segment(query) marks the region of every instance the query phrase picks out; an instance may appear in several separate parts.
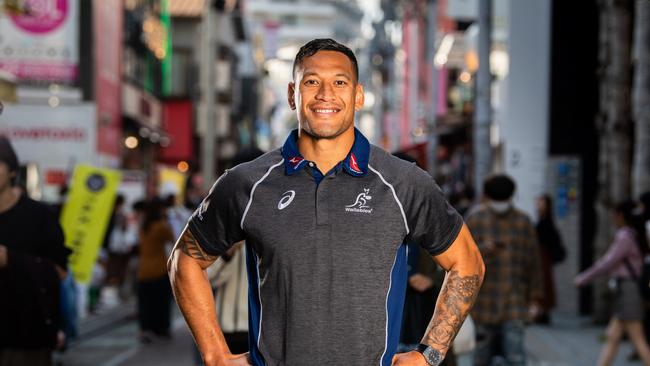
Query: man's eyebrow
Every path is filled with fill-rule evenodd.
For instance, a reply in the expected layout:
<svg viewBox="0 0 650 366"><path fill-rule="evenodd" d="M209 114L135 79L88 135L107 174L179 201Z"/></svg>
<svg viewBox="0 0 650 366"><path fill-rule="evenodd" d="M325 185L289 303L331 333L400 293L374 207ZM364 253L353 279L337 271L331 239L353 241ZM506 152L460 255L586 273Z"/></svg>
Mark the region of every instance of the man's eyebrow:
<svg viewBox="0 0 650 366"><path fill-rule="evenodd" d="M351 77L346 73L338 73L334 75L338 77L343 77L349 80L351 80Z"/></svg>
<svg viewBox="0 0 650 366"><path fill-rule="evenodd" d="M320 76L320 74L314 71L307 71L303 73L303 78L311 76ZM343 77L349 80L352 80L351 76L349 74L340 72L341 73L337 73L333 76L338 77Z"/></svg>
<svg viewBox="0 0 650 366"><path fill-rule="evenodd" d="M309 72L304 72L303 74L303 78L306 77L312 76L316 76L318 75L317 73L312 71L307 71Z"/></svg>

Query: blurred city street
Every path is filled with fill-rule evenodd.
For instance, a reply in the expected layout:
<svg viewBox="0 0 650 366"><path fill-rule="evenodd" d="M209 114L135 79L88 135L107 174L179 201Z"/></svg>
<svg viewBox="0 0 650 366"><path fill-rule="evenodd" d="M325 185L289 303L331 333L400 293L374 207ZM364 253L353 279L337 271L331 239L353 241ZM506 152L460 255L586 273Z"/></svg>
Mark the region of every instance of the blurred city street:
<svg viewBox="0 0 650 366"><path fill-rule="evenodd" d="M302 343L315 337L334 359L360 366L374 347L384 346L380 366L391 364L390 347L421 348L422 356L433 358L449 344L486 355L492 366L506 366L526 355L529 366L650 365L650 35L650 0L0 0L0 366L24 366L56 366L197 365L198 354L181 313L195 315L194 328L213 335L212 309L228 343L246 350L248 331L260 340L253 346L251 363L320 366L325 358L303 365ZM644 361L630 361L634 343ZM475 366L461 359L439 366ZM331 350L349 344L349 354ZM460 323L470 309L472 322Z"/></svg>

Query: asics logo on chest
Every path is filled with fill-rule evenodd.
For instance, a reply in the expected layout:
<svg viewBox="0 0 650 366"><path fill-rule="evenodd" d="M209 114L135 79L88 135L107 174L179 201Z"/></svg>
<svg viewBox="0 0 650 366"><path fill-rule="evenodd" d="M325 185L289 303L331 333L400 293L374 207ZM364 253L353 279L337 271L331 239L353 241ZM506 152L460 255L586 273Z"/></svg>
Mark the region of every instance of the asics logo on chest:
<svg viewBox="0 0 650 366"><path fill-rule="evenodd" d="M286 208L286 207L290 205L295 197L295 191L291 190L286 192L285 192L282 197L278 203L278 210L282 210Z"/></svg>

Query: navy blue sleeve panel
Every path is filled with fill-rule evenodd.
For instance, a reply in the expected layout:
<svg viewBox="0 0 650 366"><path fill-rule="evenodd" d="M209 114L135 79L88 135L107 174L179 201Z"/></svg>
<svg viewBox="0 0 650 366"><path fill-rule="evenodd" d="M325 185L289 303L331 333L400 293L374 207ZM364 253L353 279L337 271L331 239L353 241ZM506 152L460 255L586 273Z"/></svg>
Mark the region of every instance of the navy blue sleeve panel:
<svg viewBox="0 0 650 366"><path fill-rule="evenodd" d="M235 243L244 239L244 234L240 226L240 222L246 205L249 189L240 175L240 169L232 169L225 172L213 185L208 195L188 220L188 228L204 251L211 255L220 255L224 253Z"/></svg>
<svg viewBox="0 0 650 366"><path fill-rule="evenodd" d="M431 176L426 172L414 165L408 172L408 188L405 192L404 208L409 228L409 239L418 244L433 256L443 253L455 240L463 224L462 218L452 206L447 202L442 191Z"/></svg>

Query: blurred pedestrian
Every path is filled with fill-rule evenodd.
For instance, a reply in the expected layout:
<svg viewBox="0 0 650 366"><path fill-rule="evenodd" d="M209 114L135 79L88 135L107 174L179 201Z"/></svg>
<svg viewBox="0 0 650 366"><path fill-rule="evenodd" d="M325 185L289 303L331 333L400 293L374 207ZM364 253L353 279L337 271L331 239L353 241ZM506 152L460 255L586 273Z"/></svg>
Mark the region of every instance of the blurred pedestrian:
<svg viewBox="0 0 650 366"><path fill-rule="evenodd" d="M650 191L642 193L639 200L639 202L642 221L645 223L645 231L647 240L650 244ZM644 326L644 332L647 340L650 340L650 308L647 303L645 307ZM635 353L631 358L634 359L638 359L638 354ZM649 259L648 255L646 255L645 260L648 261Z"/></svg>
<svg viewBox="0 0 650 366"><path fill-rule="evenodd" d="M535 320L538 324L550 324L551 320L550 315L551 310L556 306L556 300L553 271L553 267L563 261L566 256L566 250L564 246L560 235L555 224L553 212L553 205L551 197L547 195L542 195L537 200L537 207L538 221L535 227L540 251L540 253L543 287L543 295L540 304L540 311Z"/></svg>
<svg viewBox="0 0 650 366"><path fill-rule="evenodd" d="M72 273L68 271L66 278L61 282L61 309L62 327L65 337L65 343L63 347L57 351L64 352L68 344L77 337L78 329L78 321L79 313L77 307L77 287ZM63 208L66 204L69 190L67 184L62 184L59 188L57 201L50 206L55 214L57 222L61 222L61 216Z"/></svg>
<svg viewBox="0 0 650 366"><path fill-rule="evenodd" d="M471 187L467 186L461 190L456 193L452 194L450 198L450 203L461 215L465 216L471 207L475 196L474 191Z"/></svg>
<svg viewBox="0 0 650 366"><path fill-rule="evenodd" d="M478 245L485 262L486 270L485 280L472 312L472 316L476 324L477 340L475 355L475 366L489 366L495 356L504 356L506 366L522 366L526 364L526 358L524 344L525 324L530 320L530 309L535 307L542 297L539 257L535 229L529 217L523 212L515 208L511 200L516 188L515 182L507 175L495 175L485 180L483 189L485 202L471 210L466 219L467 224Z"/></svg>
<svg viewBox="0 0 650 366"><path fill-rule="evenodd" d="M172 229L175 238L180 237L181 234L192 212L177 201L178 188L170 182L167 182L170 184L165 184L165 188L163 189L162 196L165 208L165 214Z"/></svg>
<svg viewBox="0 0 650 366"><path fill-rule="evenodd" d="M138 312L140 328L140 341L145 344L152 341L154 335L170 338L171 305L172 295L169 280L167 276L165 246L174 240L173 232L164 215L162 201L155 199L146 204L139 239L139 265L137 277Z"/></svg>
<svg viewBox="0 0 650 366"><path fill-rule="evenodd" d="M60 307L60 283L66 277L68 250L64 245L64 236L55 214L47 205L35 201L29 198L14 187L19 165L17 157L8 139L0 135L0 366L48 366L52 364L52 351L64 343Z"/></svg>
<svg viewBox="0 0 650 366"><path fill-rule="evenodd" d="M116 197L113 211L106 234L105 247L107 254L106 282L101 291L100 305L110 308L119 305L121 301L120 291L125 281L126 273L134 246L137 245L137 235L129 224L129 220L125 208L125 197L120 193Z"/></svg>
<svg viewBox="0 0 650 366"><path fill-rule="evenodd" d="M640 277L644 256L650 252L645 231L645 223L634 215L636 203L632 201L626 201L616 205L612 214L612 220L617 229L613 241L605 254L589 268L577 275L574 282L576 286L584 286L600 276L607 275L610 279L610 288L615 294L613 313L607 328L607 338L599 356L598 366L606 366L611 365L616 354L620 342L624 333L628 335L645 366L650 366L650 350L643 331L644 306L636 278Z"/></svg>
<svg viewBox="0 0 650 366"><path fill-rule="evenodd" d="M203 188L203 176L197 173L194 173L189 176L186 181L186 185L184 201L184 207L193 212L198 208L206 194L205 190Z"/></svg>

